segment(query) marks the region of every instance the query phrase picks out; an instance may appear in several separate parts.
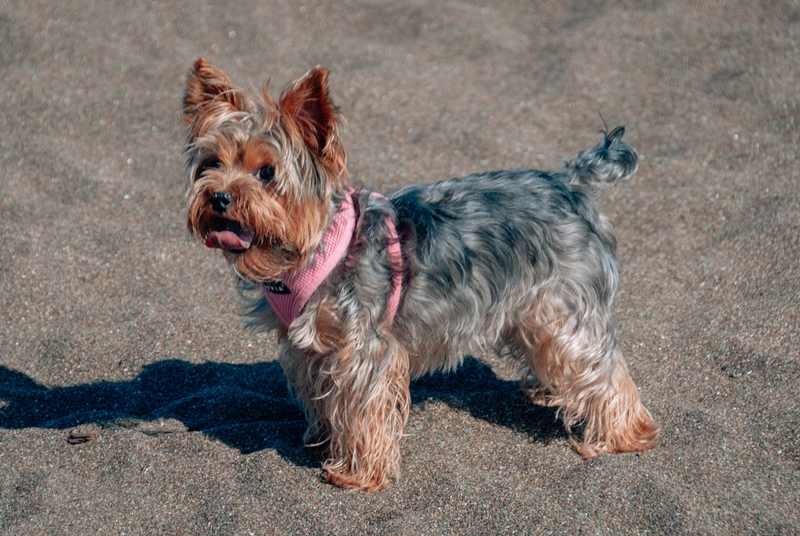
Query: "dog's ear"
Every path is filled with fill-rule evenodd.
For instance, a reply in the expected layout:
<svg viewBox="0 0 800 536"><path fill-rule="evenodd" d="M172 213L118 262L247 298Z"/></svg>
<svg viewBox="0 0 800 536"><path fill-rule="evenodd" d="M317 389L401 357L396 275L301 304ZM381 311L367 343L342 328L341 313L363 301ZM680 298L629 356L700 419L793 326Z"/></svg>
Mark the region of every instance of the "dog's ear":
<svg viewBox="0 0 800 536"><path fill-rule="evenodd" d="M284 127L290 133L299 135L309 150L318 157L320 161L335 178L343 178L346 171L345 152L339 136L338 117L338 110L330 98L327 84L328 70L317 66L304 75L281 94L280 101L281 117Z"/></svg>
<svg viewBox="0 0 800 536"><path fill-rule="evenodd" d="M190 126L191 134L195 137L203 132L201 119L210 115L216 116L230 112L244 109L242 98L228 77L204 58L197 58L189 75L183 105L183 118Z"/></svg>

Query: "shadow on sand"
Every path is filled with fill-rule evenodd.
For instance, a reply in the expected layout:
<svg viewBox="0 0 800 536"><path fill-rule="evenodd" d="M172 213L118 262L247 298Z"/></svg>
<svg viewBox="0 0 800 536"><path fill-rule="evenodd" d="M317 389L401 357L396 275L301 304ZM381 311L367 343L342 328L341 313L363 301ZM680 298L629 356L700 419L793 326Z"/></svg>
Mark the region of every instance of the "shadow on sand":
<svg viewBox="0 0 800 536"><path fill-rule="evenodd" d="M159 419L177 419L191 431L200 431L246 454L271 448L296 465L311 466L316 464L312 456L303 449L302 442L305 420L303 413L290 397L281 368L277 362L242 365L216 363L194 364L178 360L166 360L146 366L138 377L128 382L105 382L67 387L46 388L20 372L0 366L0 428L12 429L39 428L66 429L85 424L136 427L137 421L153 421ZM411 382L412 404L441 401L481 419L525 433L537 441L548 441L564 435L553 410L532 405L520 390L517 383L498 379L489 367L472 358L468 358L454 373L433 375ZM151 431L139 426L143 433L162 434L156 427Z"/></svg>

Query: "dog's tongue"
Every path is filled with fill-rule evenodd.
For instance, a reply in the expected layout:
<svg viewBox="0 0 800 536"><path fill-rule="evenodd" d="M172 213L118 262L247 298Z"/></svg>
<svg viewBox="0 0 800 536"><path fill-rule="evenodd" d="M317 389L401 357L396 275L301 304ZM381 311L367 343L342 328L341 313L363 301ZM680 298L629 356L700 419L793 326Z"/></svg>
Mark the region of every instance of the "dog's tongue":
<svg viewBox="0 0 800 536"><path fill-rule="evenodd" d="M228 250L246 250L250 247L253 235L252 231L234 230L226 230L224 231L215 231L210 233L206 240L206 246L210 248L218 248Z"/></svg>

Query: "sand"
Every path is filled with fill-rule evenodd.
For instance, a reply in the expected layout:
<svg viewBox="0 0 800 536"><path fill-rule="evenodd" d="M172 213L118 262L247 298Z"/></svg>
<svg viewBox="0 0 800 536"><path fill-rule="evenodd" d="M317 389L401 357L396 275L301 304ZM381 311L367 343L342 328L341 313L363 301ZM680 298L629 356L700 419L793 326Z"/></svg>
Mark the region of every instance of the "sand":
<svg viewBox="0 0 800 536"><path fill-rule="evenodd" d="M800 534L800 297L800 68L800 4L796 1L393 2L389 1L50 2L0 1L0 322L0 533L18 534ZM330 68L333 96L348 120L343 134L354 184L384 189L506 167L558 168L560 159L596 144L604 124L623 124L642 157L637 177L606 195L600 206L616 223L622 286L614 305L620 344L645 402L663 428L658 448L647 453L603 456L585 462L570 448L552 410L530 405L504 367L490 356L469 357L457 373L417 380L403 450L403 477L384 492L369 494L344 491L322 482L319 462L302 448L303 416L288 396L272 337L244 331L233 275L222 258L189 236L186 226L180 107L185 75L195 57L206 56L243 86L257 88L271 79L273 93L317 63Z"/></svg>

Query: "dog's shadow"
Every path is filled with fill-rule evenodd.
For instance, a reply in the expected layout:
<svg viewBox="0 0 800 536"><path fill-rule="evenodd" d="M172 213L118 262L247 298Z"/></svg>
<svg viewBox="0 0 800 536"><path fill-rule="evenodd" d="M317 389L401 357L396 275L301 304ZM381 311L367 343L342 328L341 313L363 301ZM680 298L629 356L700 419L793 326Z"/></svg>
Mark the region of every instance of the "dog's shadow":
<svg viewBox="0 0 800 536"><path fill-rule="evenodd" d="M441 401L453 408L468 412L472 417L505 427L527 435L537 442L549 442L556 438L568 436L556 418L556 409L533 405L522 391L518 381L510 381L499 379L490 367L472 357L467 357L455 371L448 373L437 373L423 377L411 383L412 404L416 405L431 401Z"/></svg>
<svg viewBox="0 0 800 536"><path fill-rule="evenodd" d="M132 427L148 435L193 432L203 432L246 454L271 448L295 465L315 467L316 461L302 446L302 435L306 426L304 415L289 395L279 363L271 362L248 365L236 365L216 363L194 364L178 360L166 360L146 366L138 377L129 382L104 382L66 387L46 388L21 372L0 366L0 428L13 429L33 428L70 429L87 424L109 427ZM489 367L470 357L454 373L436 374L411 382L412 404L438 400L469 413L474 417L529 434L535 441L548 441L565 433L556 422L554 410L534 406L528 402L516 383L498 379ZM186 427L164 427L150 421L174 418Z"/></svg>

